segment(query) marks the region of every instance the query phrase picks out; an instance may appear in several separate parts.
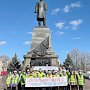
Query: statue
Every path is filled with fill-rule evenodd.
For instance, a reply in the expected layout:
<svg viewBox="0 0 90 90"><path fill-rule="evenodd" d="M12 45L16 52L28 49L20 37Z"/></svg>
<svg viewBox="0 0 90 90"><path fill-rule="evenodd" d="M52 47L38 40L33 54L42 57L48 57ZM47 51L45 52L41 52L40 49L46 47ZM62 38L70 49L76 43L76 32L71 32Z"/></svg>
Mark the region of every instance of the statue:
<svg viewBox="0 0 90 90"><path fill-rule="evenodd" d="M43 26L46 26L46 9L47 11L46 3L42 0L39 1L41 2L37 2L36 5L35 9L35 13L37 13L37 19L39 26L41 26L41 22L43 22Z"/></svg>

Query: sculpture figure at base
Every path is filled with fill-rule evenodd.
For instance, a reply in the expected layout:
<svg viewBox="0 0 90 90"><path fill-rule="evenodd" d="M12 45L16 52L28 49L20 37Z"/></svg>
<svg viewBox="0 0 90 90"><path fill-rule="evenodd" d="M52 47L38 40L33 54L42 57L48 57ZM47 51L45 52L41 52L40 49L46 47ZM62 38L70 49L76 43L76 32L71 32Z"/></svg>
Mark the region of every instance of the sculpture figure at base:
<svg viewBox="0 0 90 90"><path fill-rule="evenodd" d="M35 9L35 13L37 13L37 19L39 26L42 26L42 22L43 22L43 26L46 26L46 9L47 11L46 3L42 0L39 1L41 2L37 2L36 5Z"/></svg>

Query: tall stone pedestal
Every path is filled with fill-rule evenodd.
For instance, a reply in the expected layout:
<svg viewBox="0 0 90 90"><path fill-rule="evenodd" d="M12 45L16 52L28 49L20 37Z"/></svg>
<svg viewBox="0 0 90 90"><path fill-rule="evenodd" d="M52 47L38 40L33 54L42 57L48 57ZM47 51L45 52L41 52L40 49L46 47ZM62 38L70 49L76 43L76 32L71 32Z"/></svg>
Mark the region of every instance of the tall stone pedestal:
<svg viewBox="0 0 90 90"><path fill-rule="evenodd" d="M32 39L31 48L29 52L27 52L27 55L24 55L24 67L28 66L26 65L41 66L47 66L45 65L54 66L59 66L58 59L58 57L52 49L51 38L51 36L50 29L46 27L35 27L33 32L32 35Z"/></svg>

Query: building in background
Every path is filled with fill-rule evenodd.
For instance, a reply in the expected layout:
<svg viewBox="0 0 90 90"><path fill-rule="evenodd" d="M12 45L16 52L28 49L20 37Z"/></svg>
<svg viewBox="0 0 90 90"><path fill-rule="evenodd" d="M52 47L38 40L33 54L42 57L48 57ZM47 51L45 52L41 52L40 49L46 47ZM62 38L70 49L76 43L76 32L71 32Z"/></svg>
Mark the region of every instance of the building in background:
<svg viewBox="0 0 90 90"><path fill-rule="evenodd" d="M6 56L0 56L0 70L1 72L3 67L6 71L8 64L9 66L10 61L10 60L11 59Z"/></svg>

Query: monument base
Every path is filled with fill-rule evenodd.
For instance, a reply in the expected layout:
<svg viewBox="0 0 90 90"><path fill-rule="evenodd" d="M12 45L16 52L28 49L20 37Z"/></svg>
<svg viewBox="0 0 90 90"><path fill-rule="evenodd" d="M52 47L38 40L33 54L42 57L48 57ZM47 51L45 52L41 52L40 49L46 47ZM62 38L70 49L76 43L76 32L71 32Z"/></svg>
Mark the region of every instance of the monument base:
<svg viewBox="0 0 90 90"><path fill-rule="evenodd" d="M51 36L50 29L46 27L35 27L33 32L32 33L32 39L31 50L26 54L28 55L24 55L24 67L26 67L27 65L31 66L29 65L36 66L47 66L45 65L52 66L59 66L58 57L52 49L51 40Z"/></svg>

